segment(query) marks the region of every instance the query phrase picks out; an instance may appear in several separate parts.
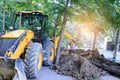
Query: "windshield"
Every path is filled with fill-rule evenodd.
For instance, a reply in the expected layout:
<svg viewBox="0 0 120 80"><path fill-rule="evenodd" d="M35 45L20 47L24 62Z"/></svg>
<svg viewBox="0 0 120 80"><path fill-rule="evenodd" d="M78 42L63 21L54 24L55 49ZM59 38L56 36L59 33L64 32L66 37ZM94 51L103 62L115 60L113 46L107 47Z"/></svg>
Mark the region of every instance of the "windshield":
<svg viewBox="0 0 120 80"><path fill-rule="evenodd" d="M35 30L37 30L37 27L40 27L41 23L40 25L40 21L38 17L36 16L32 17L23 17L22 22L22 27L24 27L28 29Z"/></svg>
<svg viewBox="0 0 120 80"><path fill-rule="evenodd" d="M38 34L37 31L38 33L38 30L40 35L45 36L48 34L49 34L49 30L47 29L49 29L47 19L48 21L48 16L40 13L25 13L19 14L21 13L16 13L16 15L14 25L14 30L22 28L20 29L32 29L30 30L34 31L35 34Z"/></svg>
<svg viewBox="0 0 120 80"><path fill-rule="evenodd" d="M35 30L33 31L37 30L38 26L39 28L40 30L43 24L44 25L45 25L44 22L43 18L41 16L29 15L22 15L21 19L20 16L21 15L17 15L15 19L15 21L14 28L17 29L21 28ZM20 22L20 20L21 20L21 21ZM20 26L20 27L19 28L19 26Z"/></svg>

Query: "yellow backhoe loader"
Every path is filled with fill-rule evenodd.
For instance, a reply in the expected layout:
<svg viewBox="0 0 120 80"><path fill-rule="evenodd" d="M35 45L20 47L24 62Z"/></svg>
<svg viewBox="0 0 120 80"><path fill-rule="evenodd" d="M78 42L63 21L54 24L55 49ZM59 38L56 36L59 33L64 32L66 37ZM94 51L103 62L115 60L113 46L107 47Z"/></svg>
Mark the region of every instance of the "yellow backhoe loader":
<svg viewBox="0 0 120 80"><path fill-rule="evenodd" d="M0 57L2 57L6 59L4 60L11 59L15 60L19 58L23 59L24 63L24 71L27 79L37 79L38 77L38 73L42 65L42 64L47 66L51 66L54 62L55 58L55 49L57 48L57 44L59 39L59 36L54 39L55 41L53 42L48 35L48 30L47 24L48 16L44 14L40 11L33 12L31 11L19 11L21 12L17 12L16 15L14 22L14 26L11 28L9 28L13 31L8 32L8 33L4 31L0 33ZM64 35L70 39L73 39L69 33L67 32L65 32Z"/></svg>
<svg viewBox="0 0 120 80"><path fill-rule="evenodd" d="M49 37L47 33L47 21L48 17L41 12L22 11L21 11L19 12L17 12L16 15L13 28L10 29L14 31L11 31L7 33L5 31L0 34L0 56L5 58L6 59L16 59L20 58L24 60L24 70L26 74L27 79L37 79L38 77L38 72L40 69L42 65L42 63L47 66L51 66L53 64L55 57L55 49L54 44Z"/></svg>

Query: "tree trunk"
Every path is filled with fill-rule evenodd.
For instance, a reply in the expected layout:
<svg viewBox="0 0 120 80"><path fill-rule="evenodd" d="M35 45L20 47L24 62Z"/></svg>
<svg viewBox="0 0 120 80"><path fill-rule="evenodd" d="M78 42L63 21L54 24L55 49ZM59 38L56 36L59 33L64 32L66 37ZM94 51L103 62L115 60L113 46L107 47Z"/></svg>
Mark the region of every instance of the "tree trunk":
<svg viewBox="0 0 120 80"><path fill-rule="evenodd" d="M96 49L95 48L97 37L97 33L94 33L94 37L92 50Z"/></svg>
<svg viewBox="0 0 120 80"><path fill-rule="evenodd" d="M4 6L3 17L3 24L2 31L6 30L5 29L5 0L4 1Z"/></svg>
<svg viewBox="0 0 120 80"><path fill-rule="evenodd" d="M58 46L56 52L56 59L55 64L58 64L59 63L60 53L60 49L62 42L64 32L67 19L67 14L68 4L70 0L67 0L66 2L64 15L63 16L63 21L60 33L60 38L58 44Z"/></svg>
<svg viewBox="0 0 120 80"><path fill-rule="evenodd" d="M113 60L116 61L117 48L118 44L119 34L119 29L117 29L116 32L115 45L114 51Z"/></svg>
<svg viewBox="0 0 120 80"><path fill-rule="evenodd" d="M57 17L54 24L56 25L54 25L53 36L56 37L56 32L58 25L60 19L60 15L57 15Z"/></svg>

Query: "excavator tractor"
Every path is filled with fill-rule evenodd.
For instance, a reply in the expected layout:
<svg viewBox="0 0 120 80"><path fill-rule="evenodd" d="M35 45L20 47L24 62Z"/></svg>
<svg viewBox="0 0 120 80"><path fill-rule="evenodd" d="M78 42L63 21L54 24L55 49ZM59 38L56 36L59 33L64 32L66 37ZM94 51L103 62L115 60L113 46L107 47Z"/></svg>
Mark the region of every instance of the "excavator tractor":
<svg viewBox="0 0 120 80"><path fill-rule="evenodd" d="M37 79L38 77L38 73L42 65L42 64L46 66L50 66L54 63L55 57L55 51L56 45L55 47L51 38L50 40L49 33L48 28L49 28L47 24L48 24L47 19L48 21L48 16L44 14L40 11L34 11L36 12L28 11L19 11L21 12L17 12L14 20L14 24L12 28L11 29L10 27L11 31L7 32L4 31L0 33L0 57L7 59L15 59L13 60L19 59L17 58L23 59L24 63L24 71L26 75L27 79Z"/></svg>

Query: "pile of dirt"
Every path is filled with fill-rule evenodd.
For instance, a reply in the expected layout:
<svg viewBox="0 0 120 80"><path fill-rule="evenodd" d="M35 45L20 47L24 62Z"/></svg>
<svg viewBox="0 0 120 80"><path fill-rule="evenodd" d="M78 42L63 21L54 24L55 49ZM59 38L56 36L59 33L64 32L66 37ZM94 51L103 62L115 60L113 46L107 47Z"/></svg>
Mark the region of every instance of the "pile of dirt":
<svg viewBox="0 0 120 80"><path fill-rule="evenodd" d="M0 80L12 80L16 72L12 63L13 63L13 61L9 61L5 63L4 60L5 59L0 59Z"/></svg>
<svg viewBox="0 0 120 80"><path fill-rule="evenodd" d="M5 67L1 68L0 66L0 80L12 80L15 74L15 71L13 69L3 68Z"/></svg>
<svg viewBox="0 0 120 80"><path fill-rule="evenodd" d="M103 55L100 55L98 50L97 49L95 50L86 50L86 51L82 49L78 49L74 50L64 49L65 50L61 51L61 55L59 63L57 65L53 66L53 71L54 69L57 73L69 76L71 76L77 79L78 80L93 80L98 77L105 75L106 73L104 75L104 71L106 71L106 72L115 76L120 76L120 64L117 63L107 59L105 59Z"/></svg>
<svg viewBox="0 0 120 80"><path fill-rule="evenodd" d="M93 50L86 50L86 51L83 49L78 49L74 50L68 49L63 50L65 51L61 51L61 54L76 54L80 56L85 57L87 59L99 58L103 57L104 59L104 56L99 54L99 51L97 49Z"/></svg>
<svg viewBox="0 0 120 80"><path fill-rule="evenodd" d="M62 55L61 55L59 64L58 64L53 67L53 71L54 69L57 73L69 76L71 76L77 79L78 80L93 80L101 75L102 70L93 65L85 58L80 55L72 53L62 53Z"/></svg>

